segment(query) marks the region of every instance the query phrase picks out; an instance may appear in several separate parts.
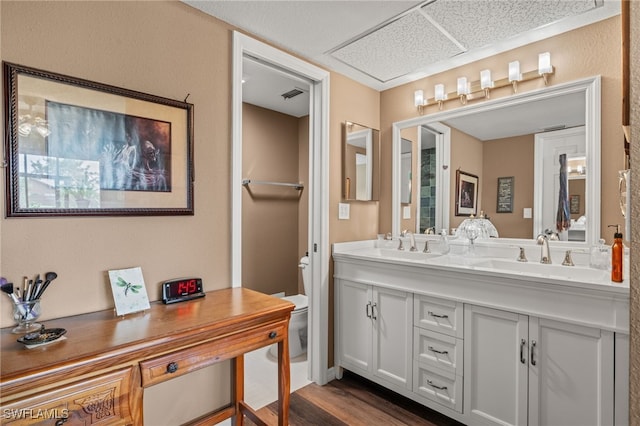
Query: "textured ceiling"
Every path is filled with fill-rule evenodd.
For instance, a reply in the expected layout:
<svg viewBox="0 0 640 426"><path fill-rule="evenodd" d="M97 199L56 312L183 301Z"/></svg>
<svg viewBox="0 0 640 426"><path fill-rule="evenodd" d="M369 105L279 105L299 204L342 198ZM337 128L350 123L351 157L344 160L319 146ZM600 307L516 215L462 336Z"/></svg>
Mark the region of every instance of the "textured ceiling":
<svg viewBox="0 0 640 426"><path fill-rule="evenodd" d="M593 0L542 0L528 1L514 0L510 1L498 0L437 0L415 9L409 13L333 52L334 57L383 83L411 73L427 64L442 62L471 50L482 48L511 38L542 26L557 22L565 18L582 14L602 6L602 2L598 4Z"/></svg>
<svg viewBox="0 0 640 426"><path fill-rule="evenodd" d="M299 55L378 90L383 90L561 33L620 13L619 0L445 0L413 1L306 1L182 0L183 2Z"/></svg>

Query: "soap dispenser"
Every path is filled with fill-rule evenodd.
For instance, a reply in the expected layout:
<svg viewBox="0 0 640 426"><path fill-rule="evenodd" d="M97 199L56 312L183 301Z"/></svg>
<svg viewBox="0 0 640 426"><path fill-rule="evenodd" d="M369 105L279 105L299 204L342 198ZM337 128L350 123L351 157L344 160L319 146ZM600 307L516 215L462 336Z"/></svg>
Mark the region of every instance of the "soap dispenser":
<svg viewBox="0 0 640 426"><path fill-rule="evenodd" d="M611 253L611 263L612 267L611 272L611 281L620 283L623 282L623 258L624 246L622 240L623 236L619 229L619 225L609 225L609 227L615 227L616 231L614 234L614 242L612 246Z"/></svg>

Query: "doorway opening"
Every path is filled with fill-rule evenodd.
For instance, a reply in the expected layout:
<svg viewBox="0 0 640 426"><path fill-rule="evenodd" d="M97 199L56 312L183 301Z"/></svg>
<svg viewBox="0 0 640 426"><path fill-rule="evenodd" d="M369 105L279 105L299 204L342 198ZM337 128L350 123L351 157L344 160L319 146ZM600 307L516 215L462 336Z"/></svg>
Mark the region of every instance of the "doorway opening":
<svg viewBox="0 0 640 426"><path fill-rule="evenodd" d="M309 83L309 90L308 161L309 167L308 182L303 189L308 197L308 234L307 251L309 253L310 285L308 320L308 345L307 349L308 369L308 379L322 385L328 382L328 297L330 249L328 239L328 131L329 73L295 57L240 33L234 32L233 54L232 139L232 287L242 287L242 267L243 167L243 96L242 91L243 61L248 58ZM275 240L267 242L267 247L272 250L277 250L281 241Z"/></svg>

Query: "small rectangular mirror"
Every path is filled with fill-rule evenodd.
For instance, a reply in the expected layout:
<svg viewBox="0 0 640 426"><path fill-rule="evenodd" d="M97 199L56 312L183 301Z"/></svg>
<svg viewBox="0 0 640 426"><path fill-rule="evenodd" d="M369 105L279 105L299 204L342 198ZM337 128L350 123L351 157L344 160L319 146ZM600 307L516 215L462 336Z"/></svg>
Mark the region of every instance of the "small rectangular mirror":
<svg viewBox="0 0 640 426"><path fill-rule="evenodd" d="M343 127L343 200L374 201L379 199L380 151L379 142L379 130L374 129L351 122L344 122Z"/></svg>

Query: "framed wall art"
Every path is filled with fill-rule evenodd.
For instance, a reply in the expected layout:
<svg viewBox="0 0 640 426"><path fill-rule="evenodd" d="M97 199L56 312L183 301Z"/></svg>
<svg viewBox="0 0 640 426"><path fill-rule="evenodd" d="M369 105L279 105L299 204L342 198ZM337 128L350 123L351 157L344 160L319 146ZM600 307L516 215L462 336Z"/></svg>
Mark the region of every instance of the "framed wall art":
<svg viewBox="0 0 640 426"><path fill-rule="evenodd" d="M497 190L497 202L496 213L513 213L514 187L514 176L510 177L498 177Z"/></svg>
<svg viewBox="0 0 640 426"><path fill-rule="evenodd" d="M193 105L187 103L5 62L3 66L5 90L5 151L7 155L6 180L6 199L7 217L54 216L165 215L193 215Z"/></svg>
<svg viewBox="0 0 640 426"><path fill-rule="evenodd" d="M456 190L455 213L456 216L464 216L477 215L478 187L478 176L464 172L459 169L456 172Z"/></svg>
<svg viewBox="0 0 640 426"><path fill-rule="evenodd" d="M580 195L569 195L570 214L579 214L580 212Z"/></svg>

